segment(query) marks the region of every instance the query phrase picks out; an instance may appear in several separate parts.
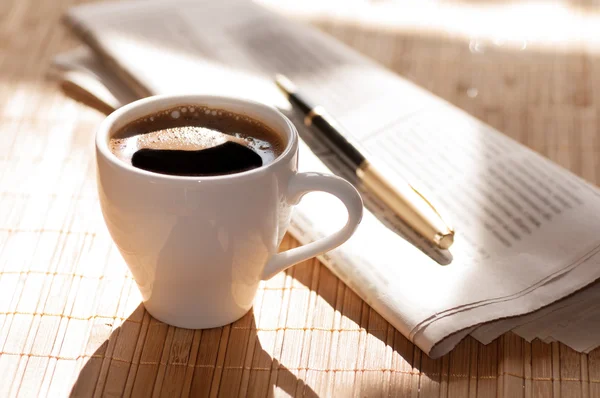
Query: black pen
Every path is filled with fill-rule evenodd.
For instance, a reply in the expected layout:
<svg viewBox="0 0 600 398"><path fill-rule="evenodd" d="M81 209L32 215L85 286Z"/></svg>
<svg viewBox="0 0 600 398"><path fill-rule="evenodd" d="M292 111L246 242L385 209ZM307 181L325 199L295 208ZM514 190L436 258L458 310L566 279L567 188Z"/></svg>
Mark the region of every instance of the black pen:
<svg viewBox="0 0 600 398"><path fill-rule="evenodd" d="M290 103L305 115L304 122L305 126L313 126L322 134L333 151L337 153L354 172L367 190L379 198L405 222L422 236L442 249L448 249L454 241L454 230L444 221L439 213L430 202L407 182L397 179L392 183L370 162L365 153L360 150L359 146L351 141L338 124L326 111L322 106L314 105L303 96L289 79L282 75L276 75L275 80L276 84L286 95Z"/></svg>

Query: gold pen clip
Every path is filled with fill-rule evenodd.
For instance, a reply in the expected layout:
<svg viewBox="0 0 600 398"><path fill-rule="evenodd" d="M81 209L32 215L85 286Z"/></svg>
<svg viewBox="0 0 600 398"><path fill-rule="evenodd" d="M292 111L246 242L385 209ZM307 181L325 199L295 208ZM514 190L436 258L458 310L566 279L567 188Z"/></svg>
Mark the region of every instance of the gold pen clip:
<svg viewBox="0 0 600 398"><path fill-rule="evenodd" d="M445 225L449 232L446 234L437 234L435 238L437 244L443 249L447 249L453 244L455 231L453 227L447 222L447 218L443 216L441 212L427 199L427 197L418 190L411 184L408 184L412 190L424 200L429 206L439 217L443 224Z"/></svg>

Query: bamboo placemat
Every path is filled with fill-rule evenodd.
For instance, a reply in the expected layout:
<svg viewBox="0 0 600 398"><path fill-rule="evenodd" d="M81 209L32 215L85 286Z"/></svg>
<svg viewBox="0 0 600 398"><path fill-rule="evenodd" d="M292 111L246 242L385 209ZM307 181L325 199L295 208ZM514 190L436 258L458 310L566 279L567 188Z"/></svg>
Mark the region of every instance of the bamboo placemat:
<svg viewBox="0 0 600 398"><path fill-rule="evenodd" d="M350 396L463 397L600 397L600 350L583 356L560 344L528 343L509 333L485 347L468 337L450 355L431 361L316 261L309 261L273 278L261 287L252 312L234 324L216 329L193 331L173 328L151 318L141 304L137 288L106 232L97 203L93 157L93 132L103 116L66 98L43 77L53 55L76 44L59 25L60 15L73 1L4 0L0 6L0 396L216 396ZM322 21L315 24L363 52L593 182L599 183L599 128L596 98L600 84L599 61L591 52L525 51L516 53L499 47L487 49L485 53L469 51L469 42L448 36L428 37ZM287 237L283 246L293 246L297 242Z"/></svg>

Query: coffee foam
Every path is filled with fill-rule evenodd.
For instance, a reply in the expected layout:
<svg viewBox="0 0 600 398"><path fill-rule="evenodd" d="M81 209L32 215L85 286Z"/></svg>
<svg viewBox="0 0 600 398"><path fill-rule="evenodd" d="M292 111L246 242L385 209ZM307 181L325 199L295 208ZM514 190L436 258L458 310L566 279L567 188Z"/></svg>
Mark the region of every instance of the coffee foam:
<svg viewBox="0 0 600 398"><path fill-rule="evenodd" d="M198 150L210 148L224 143L228 141L233 141L248 146L248 141L240 138L224 134L224 133L206 128L194 126L187 126L183 127L174 127L142 134L136 136L111 140L111 149L114 153L119 152L123 160L130 160L134 153L141 149L160 149L183 150Z"/></svg>
<svg viewBox="0 0 600 398"><path fill-rule="evenodd" d="M259 154L263 160L263 165L271 162L282 152L283 144L280 136L262 123L245 115L237 114L222 110L195 106L180 106L163 111L130 123L117 133L110 141L110 149L117 157L126 162L130 162L134 153L141 149L199 150L221 145L229 140L249 147ZM216 129L202 126L211 123L223 128ZM178 126L168 126L173 124L182 124Z"/></svg>

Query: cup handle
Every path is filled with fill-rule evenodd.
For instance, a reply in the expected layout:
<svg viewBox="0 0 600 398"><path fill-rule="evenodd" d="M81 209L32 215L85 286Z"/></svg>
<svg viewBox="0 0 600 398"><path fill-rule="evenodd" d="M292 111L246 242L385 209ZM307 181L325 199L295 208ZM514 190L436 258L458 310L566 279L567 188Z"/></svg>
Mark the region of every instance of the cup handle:
<svg viewBox="0 0 600 398"><path fill-rule="evenodd" d="M297 204L304 195L312 191L322 191L333 195L340 199L347 209L348 217L345 226L333 234L310 243L275 255L269 260L264 269L262 275L263 280L269 279L276 274L295 264L336 248L350 238L360 223L363 213L363 204L361 196L353 185L341 178L331 175L311 172L295 174L291 179L288 186L288 201L292 204Z"/></svg>

